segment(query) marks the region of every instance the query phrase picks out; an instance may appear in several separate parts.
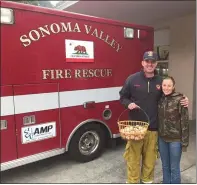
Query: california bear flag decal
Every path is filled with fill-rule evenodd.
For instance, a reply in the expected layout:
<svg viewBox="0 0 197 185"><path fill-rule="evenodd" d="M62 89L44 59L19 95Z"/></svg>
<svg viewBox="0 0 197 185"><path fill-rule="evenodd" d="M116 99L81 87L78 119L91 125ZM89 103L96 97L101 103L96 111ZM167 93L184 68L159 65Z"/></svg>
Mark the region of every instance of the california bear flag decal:
<svg viewBox="0 0 197 185"><path fill-rule="evenodd" d="M94 62L94 48L93 43L92 41L88 41L70 40L65 40L65 46L66 58L66 62Z"/></svg>

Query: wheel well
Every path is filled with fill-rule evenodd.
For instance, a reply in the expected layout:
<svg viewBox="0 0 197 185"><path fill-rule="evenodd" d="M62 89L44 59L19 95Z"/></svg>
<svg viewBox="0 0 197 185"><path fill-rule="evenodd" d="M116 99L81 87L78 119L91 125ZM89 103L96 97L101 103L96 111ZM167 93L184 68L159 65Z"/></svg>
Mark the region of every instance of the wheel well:
<svg viewBox="0 0 197 185"><path fill-rule="evenodd" d="M94 122L95 124L99 124L104 132L106 137L108 137L105 139L108 139L112 137L111 135L111 131L109 131L107 127L101 123L99 122Z"/></svg>
<svg viewBox="0 0 197 185"><path fill-rule="evenodd" d="M83 127L91 124L91 125L93 124L100 125L100 126L104 132L106 137L108 137L105 139L109 139L112 138L112 134L111 131L107 125L103 122L96 120L90 120L92 121L84 122L83 122L76 127L75 128L71 133L69 136L66 144L66 148L65 148L67 152L69 149L70 143L73 137L77 132L77 131Z"/></svg>

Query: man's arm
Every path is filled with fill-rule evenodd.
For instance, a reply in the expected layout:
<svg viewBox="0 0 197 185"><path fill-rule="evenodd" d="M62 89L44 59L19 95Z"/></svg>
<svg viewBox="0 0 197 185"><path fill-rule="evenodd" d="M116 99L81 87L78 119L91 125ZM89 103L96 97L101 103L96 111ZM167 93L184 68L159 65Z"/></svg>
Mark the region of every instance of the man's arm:
<svg viewBox="0 0 197 185"><path fill-rule="evenodd" d="M132 103L131 98L130 100L131 96L130 88L131 84L131 79L132 78L128 77L125 82L125 83L119 93L120 97L120 100L121 104L125 106L125 108L128 108L128 105Z"/></svg>
<svg viewBox="0 0 197 185"><path fill-rule="evenodd" d="M189 101L188 97L187 97L184 95L182 100L180 102L183 107L188 107L189 105Z"/></svg>

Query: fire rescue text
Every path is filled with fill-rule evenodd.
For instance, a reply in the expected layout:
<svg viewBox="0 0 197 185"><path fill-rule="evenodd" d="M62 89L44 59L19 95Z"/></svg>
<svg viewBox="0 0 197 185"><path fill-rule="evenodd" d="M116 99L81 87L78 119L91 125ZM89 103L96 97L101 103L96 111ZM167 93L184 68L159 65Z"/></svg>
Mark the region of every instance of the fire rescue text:
<svg viewBox="0 0 197 185"><path fill-rule="evenodd" d="M53 23L49 25L44 25L43 27L39 27L36 29L31 30L27 35L23 35L20 37L20 41L21 41L24 47L30 46L31 43L37 41L38 41L42 38L47 36L48 35L61 33L68 32L85 32L85 33L93 36L103 41L111 47L115 49L118 53L122 47L117 41L108 34L104 33L104 31L98 29L88 25L81 26L77 23L67 22L68 23L60 22L59 24L55 23Z"/></svg>
<svg viewBox="0 0 197 185"><path fill-rule="evenodd" d="M63 69L55 69L51 70L42 70L42 79L60 79L75 78L92 78L96 77L97 78L108 77L112 76L112 69L74 69L76 70L67 69L61 70Z"/></svg>

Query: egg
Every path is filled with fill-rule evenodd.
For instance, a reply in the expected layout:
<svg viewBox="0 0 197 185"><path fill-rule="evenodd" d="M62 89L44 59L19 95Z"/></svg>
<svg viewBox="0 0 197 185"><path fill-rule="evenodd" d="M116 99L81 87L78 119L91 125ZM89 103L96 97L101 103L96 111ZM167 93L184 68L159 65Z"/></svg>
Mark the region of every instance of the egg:
<svg viewBox="0 0 197 185"><path fill-rule="evenodd" d="M135 132L133 130L130 132L132 136L133 135L134 135Z"/></svg>
<svg viewBox="0 0 197 185"><path fill-rule="evenodd" d="M132 134L131 137L131 139L134 139L135 138Z"/></svg>
<svg viewBox="0 0 197 185"><path fill-rule="evenodd" d="M147 127L140 125L125 125L124 128L119 128L120 132L120 135L123 139L128 140L140 140L144 138L147 131Z"/></svg>

